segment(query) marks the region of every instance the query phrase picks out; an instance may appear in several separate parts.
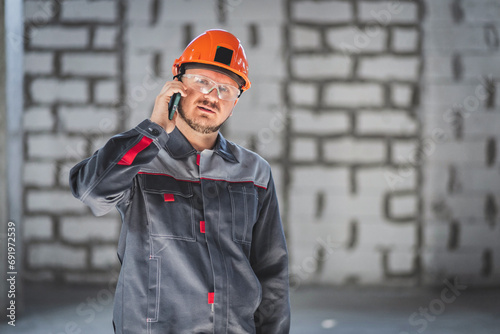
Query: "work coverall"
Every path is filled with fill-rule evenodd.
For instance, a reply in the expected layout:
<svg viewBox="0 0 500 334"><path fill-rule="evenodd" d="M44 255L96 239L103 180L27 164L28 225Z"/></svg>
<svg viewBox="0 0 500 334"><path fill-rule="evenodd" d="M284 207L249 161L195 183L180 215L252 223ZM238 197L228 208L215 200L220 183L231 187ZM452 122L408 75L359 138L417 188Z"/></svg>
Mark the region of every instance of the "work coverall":
<svg viewBox="0 0 500 334"><path fill-rule="evenodd" d="M157 124L145 119L136 128L113 137L91 157L84 160L73 167L70 173L70 183L73 194L89 206L95 215L102 215L116 207L122 216L122 226L118 246L118 257L122 265L115 294L113 321L116 333L130 334L147 333L177 334L210 333L253 333L276 334L289 333L290 311L288 288L288 255L277 202L276 192L269 164L258 155L226 140L219 132L214 149L197 152L177 128L168 134Z"/></svg>

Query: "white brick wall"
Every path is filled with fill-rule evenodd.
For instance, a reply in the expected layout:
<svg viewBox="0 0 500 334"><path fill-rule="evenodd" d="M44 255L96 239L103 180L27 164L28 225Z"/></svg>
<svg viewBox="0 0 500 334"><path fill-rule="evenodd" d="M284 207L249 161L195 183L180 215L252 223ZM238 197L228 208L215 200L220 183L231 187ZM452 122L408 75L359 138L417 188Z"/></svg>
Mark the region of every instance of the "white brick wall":
<svg viewBox="0 0 500 334"><path fill-rule="evenodd" d="M289 88L288 93L291 100L294 104L305 105L316 105L318 97L318 92L317 85L314 84L297 82L290 85Z"/></svg>
<svg viewBox="0 0 500 334"><path fill-rule="evenodd" d="M108 269L114 267L119 267L119 261L117 255L116 246L112 245L113 246L96 246L92 248L91 259L92 267L102 269Z"/></svg>
<svg viewBox="0 0 500 334"><path fill-rule="evenodd" d="M327 140L324 145L324 153L326 161L339 162L361 162L365 163L382 162L386 156L386 145L384 141L370 140L356 140L349 138L344 138L340 139Z"/></svg>
<svg viewBox="0 0 500 334"><path fill-rule="evenodd" d="M460 249L465 250L470 249L474 249L478 247L478 240L481 240L482 245L487 245L494 248L497 251L499 247L498 242L500 235L500 228L498 225L492 228L493 227L480 223L474 224L463 224L461 227L461 232L460 237L458 242Z"/></svg>
<svg viewBox="0 0 500 334"><path fill-rule="evenodd" d="M24 221L23 232L23 236L24 240L29 241L33 239L40 240L49 240L53 238L54 231L53 227L53 223L50 217L46 216L38 216L34 217L25 217Z"/></svg>
<svg viewBox="0 0 500 334"><path fill-rule="evenodd" d="M376 194L382 191L415 189L418 181L416 180L417 174L416 169L412 167L406 167L401 170L394 168L387 167L385 168L367 168L359 169L356 173L356 179L359 192L363 194Z"/></svg>
<svg viewBox="0 0 500 334"><path fill-rule="evenodd" d="M341 27L339 28L333 28L328 30L326 34L326 38L330 46L333 48L349 55L353 54L369 52L380 52L386 50L387 36L387 31L379 26L376 30L362 30L358 28L350 27Z"/></svg>
<svg viewBox="0 0 500 334"><path fill-rule="evenodd" d="M239 0L227 0L225 3L228 19L228 25L236 25L240 23L246 24L253 23L258 20L259 24L275 23L284 21L285 13L284 9L285 9L284 1L282 0L269 1L265 0L255 0L251 1ZM216 5L213 1L212 5Z"/></svg>
<svg viewBox="0 0 500 334"><path fill-rule="evenodd" d="M160 25L175 23L177 25L184 23L191 23L202 22L213 23L217 22L217 14L215 9L217 5L216 1L212 0L204 1L206 0L194 0L192 1L181 1L169 2L168 5L164 2L160 7L161 11L158 16ZM189 13L189 15L181 15L181 13ZM133 2L133 0L128 2Z"/></svg>
<svg viewBox="0 0 500 334"><path fill-rule="evenodd" d="M24 58L24 69L25 73L36 74L50 74L53 70L53 66L54 58L52 53L44 52L28 52L30 53L25 53Z"/></svg>
<svg viewBox="0 0 500 334"><path fill-rule="evenodd" d="M292 182L288 199L293 268L292 273L310 266L305 282L344 283L348 281L361 283L382 282L386 276L397 282L416 282L415 269L415 261L419 259L416 251L419 247L418 230L420 161L409 162L401 156L411 159L419 144L418 136L422 129L419 118L413 117L415 104L418 103L422 62L420 52L421 26L419 20L421 5L412 2L360 1L354 9L351 2L328 1L322 2L310 1L290 2L292 24L289 29L291 82L287 86L287 95L291 118L288 136L294 139L290 154L292 165L300 150L314 150L314 143L321 145L316 165L343 166L345 180L336 187L325 182L295 185L299 170L290 166ZM320 273L316 272L316 237L337 233L341 244L323 265ZM312 160L298 160L308 167L311 175L321 175ZM310 143L299 148L293 146L298 141ZM311 159L316 156L309 152L306 156ZM305 35L311 39L309 45ZM350 261L343 261L348 255Z"/></svg>
<svg viewBox="0 0 500 334"><path fill-rule="evenodd" d="M56 49L76 49L85 47L89 42L89 32L86 28L73 27L75 28L45 27L38 27L40 28L35 28L30 31L30 39L32 47L48 48L48 47Z"/></svg>
<svg viewBox="0 0 500 334"><path fill-rule="evenodd" d="M117 17L117 5L116 1L98 1L76 0L62 2L61 10L61 20L73 22L76 21L114 21Z"/></svg>
<svg viewBox="0 0 500 334"><path fill-rule="evenodd" d="M313 166L311 167L295 167L293 170L293 176L291 186L297 188L297 191L304 188L311 188L321 190L338 190L339 193L345 193L349 190L348 185L349 174L347 168L328 168L317 166ZM309 207L304 205L302 209L299 205L299 210Z"/></svg>
<svg viewBox="0 0 500 334"><path fill-rule="evenodd" d="M415 23L418 19L418 7L416 3L412 2L400 1L396 2L392 1L363 1L359 3L358 11L359 10L358 16L361 21L370 22L374 21L380 24L384 25L398 23Z"/></svg>
<svg viewBox="0 0 500 334"><path fill-rule="evenodd" d="M293 74L294 75L301 79L322 79L326 77L331 78L345 78L350 75L352 66L351 65L352 59L346 56L339 56L335 55L327 56L320 55L316 56L307 55L303 56L296 56L292 62Z"/></svg>
<svg viewBox="0 0 500 334"><path fill-rule="evenodd" d="M119 89L117 81L106 80L98 81L94 86L94 98L95 102L100 103L114 103L119 101Z"/></svg>
<svg viewBox="0 0 500 334"><path fill-rule="evenodd" d="M315 49L319 49L321 45L321 36L319 32L315 29L304 27L293 27L290 29L292 44L295 48L300 49L308 49L310 48Z"/></svg>
<svg viewBox="0 0 500 334"><path fill-rule="evenodd" d="M367 58L361 59L359 65L358 74L361 78L372 79L381 79L390 80L394 79L405 80L415 80L418 78L420 61L417 57L404 57L382 56L384 57Z"/></svg>
<svg viewBox="0 0 500 334"><path fill-rule="evenodd" d="M357 119L356 132L362 134L371 134L375 133L382 134L415 134L418 125L416 120L410 117L407 113L399 111L367 111L365 112L360 112Z"/></svg>
<svg viewBox="0 0 500 334"><path fill-rule="evenodd" d="M381 106L383 103L383 91L381 86L376 84L339 84L335 83L327 86L324 96L325 103L330 106L345 107L377 106Z"/></svg>
<svg viewBox="0 0 500 334"><path fill-rule="evenodd" d="M292 19L302 21L322 23L343 22L347 22L352 19L353 13L352 5L348 2L340 1L317 2L307 1L302 2L292 2Z"/></svg>
<svg viewBox="0 0 500 334"><path fill-rule="evenodd" d="M108 269L99 259L98 253L109 254L108 248L116 248L119 228L117 215L108 215L98 229L90 218L89 224L82 223L89 219L90 211L86 206L71 195L68 184L69 169L78 161L88 156L98 140L121 131L122 114L117 107L122 97L121 84L126 76L120 68L125 57L119 38L122 34L123 25L119 13L121 6L117 1L100 1L80 0L59 2L25 0L27 38L25 42L25 98L24 122L26 155L23 171L25 186L25 210L26 222L23 229L27 246L26 267L26 276L33 280L85 281L96 281L103 278L102 271ZM96 240L100 243L98 248L90 247ZM107 218L111 223L105 224ZM75 276L83 277L78 280Z"/></svg>
<svg viewBox="0 0 500 334"><path fill-rule="evenodd" d="M480 275L482 264L482 251L478 249L474 251L452 252L435 252L425 251L422 256L422 260L423 264L426 269L424 278L426 284L433 284L436 282L442 282L442 280L448 277L461 277L460 283L465 284L469 284L474 281L471 277L477 277Z"/></svg>
<svg viewBox="0 0 500 334"><path fill-rule="evenodd" d="M87 212L88 208L81 202L71 196L68 196L68 190L30 190L26 195L26 209L30 212L44 212L58 214L66 212L73 212L80 213Z"/></svg>
<svg viewBox="0 0 500 334"><path fill-rule="evenodd" d="M84 248L78 248L70 247L59 244L33 244L28 249L28 262L30 267L35 268L55 268L80 269L85 267L86 260L87 256Z"/></svg>
<svg viewBox="0 0 500 334"><path fill-rule="evenodd" d="M395 28L393 32L392 45L392 50L399 52L416 52L418 48L419 34L418 30L414 28Z"/></svg>
<svg viewBox="0 0 500 334"><path fill-rule="evenodd" d="M412 87L408 85L400 84L395 84L391 86L391 99L392 103L398 107L401 107L406 108L411 106L413 91Z"/></svg>
<svg viewBox="0 0 500 334"><path fill-rule="evenodd" d="M114 134L117 130L117 116L115 111L111 109L90 107L61 107L59 110L58 116L61 128L69 132L76 132L80 131L88 133L98 133L96 134L109 133Z"/></svg>
<svg viewBox="0 0 500 334"><path fill-rule="evenodd" d="M184 48L183 46L181 25L172 25L165 27L166 26L151 27L141 26L135 27L127 32L127 41L126 39L127 47L131 50L137 49L141 51L159 50L172 49L182 51ZM173 58L167 68L169 71L175 58ZM144 72L143 68L138 68L139 73L143 74Z"/></svg>
<svg viewBox="0 0 500 334"><path fill-rule="evenodd" d="M322 275L318 283L327 283L332 282L336 284L356 283L362 285L372 285L377 283L383 281L383 273L381 263L381 255L377 252L355 252L347 250L343 250L333 254L325 261Z"/></svg>
<svg viewBox="0 0 500 334"><path fill-rule="evenodd" d="M55 3L50 0L28 0L24 2L24 11L25 19L31 21L39 23L43 23L47 21L54 16L55 10Z"/></svg>
<svg viewBox="0 0 500 334"><path fill-rule="evenodd" d="M430 252L446 252L447 248L447 244L446 241L448 241L450 237L450 228L449 224L432 222L428 218L423 230L423 246Z"/></svg>
<svg viewBox="0 0 500 334"><path fill-rule="evenodd" d="M53 129L55 124L55 120L49 107L32 107L25 109L23 116L23 126L25 130L40 131L49 130Z"/></svg>
<svg viewBox="0 0 500 334"><path fill-rule="evenodd" d="M292 124L293 130L297 133L302 133L329 134L334 134L347 133L350 128L350 119L347 113L342 113L316 114L312 112L304 110L294 110L292 113Z"/></svg>
<svg viewBox="0 0 500 334"><path fill-rule="evenodd" d="M40 103L67 102L77 102L84 103L88 101L88 85L84 80L68 79L64 80L50 79L37 79L32 82L30 89L31 95L34 101Z"/></svg>
<svg viewBox="0 0 500 334"><path fill-rule="evenodd" d="M106 49L115 47L118 41L118 29L115 27L100 27L96 29L93 44L94 48L102 48Z"/></svg>
<svg viewBox="0 0 500 334"><path fill-rule="evenodd" d="M454 54L458 51L486 51L484 33L484 26L465 26L457 25L452 27L448 26L430 25L428 28L428 36L425 40L424 49L430 51L429 55L435 55L435 51L439 51L440 54L446 55L450 55ZM467 39L467 43L462 43L460 42Z"/></svg>
<svg viewBox="0 0 500 334"><path fill-rule="evenodd" d="M71 75L106 76L115 76L117 73L117 56L113 54L84 54L73 53L69 54L62 55L62 70L63 74Z"/></svg>
<svg viewBox="0 0 500 334"><path fill-rule="evenodd" d="M83 139L66 137L61 135L56 136L49 134L41 134L37 135L33 134L28 136L27 143L27 153L29 158L52 159L65 159L70 158L73 152L84 152L84 148L86 143Z"/></svg>
<svg viewBox="0 0 500 334"><path fill-rule="evenodd" d="M317 151L317 141L313 138L302 138L298 139L295 139L292 144L292 159L298 161L314 161L318 158Z"/></svg>
<svg viewBox="0 0 500 334"><path fill-rule="evenodd" d="M415 194L408 194L406 195L402 195L392 196L389 201L389 208L388 208L390 216L395 218L402 217L416 217L418 210L418 199Z"/></svg>
<svg viewBox="0 0 500 334"><path fill-rule="evenodd" d="M56 168L55 163L51 162L28 162L24 164L24 184L31 186L42 186L47 187L54 186L55 184Z"/></svg>
<svg viewBox="0 0 500 334"><path fill-rule="evenodd" d="M107 217L92 218L86 217L65 217L61 219L60 228L60 233L63 240L73 243L82 243L92 241L113 241L117 240L120 226L118 220Z"/></svg>
<svg viewBox="0 0 500 334"><path fill-rule="evenodd" d="M360 223L359 247L365 249L366 251L376 249L380 247L394 249L402 249L409 250L416 245L416 226L413 224L397 224L385 223L369 220L361 220Z"/></svg>
<svg viewBox="0 0 500 334"><path fill-rule="evenodd" d="M391 146L392 152L392 161L396 163L407 164L417 164L419 159L418 154L421 154L423 151L423 149L419 149L419 145L418 141L414 140L406 140L404 141L393 141Z"/></svg>
<svg viewBox="0 0 500 334"><path fill-rule="evenodd" d="M500 276L500 255L497 247L500 195L498 127L500 95L488 96L481 85L487 75L497 85L498 70L495 40L497 3L463 0L454 5L462 8L464 15L460 20L454 17L449 1L382 1L361 0L357 3L341 0L225 1L226 14L221 17L216 0L164 1L143 0L111 1L74 0L61 2L25 0L26 25L24 138L26 147L24 173L26 222L23 229L27 247L26 269L30 279L78 282L108 282L110 268L116 268L116 243L120 226L117 213L94 219L84 205L72 198L67 185L70 167L102 146L112 134L131 128L151 114L154 99L165 81L171 78L171 64L183 50L188 39L216 26L234 32L246 48L253 87L243 96L223 131L227 138L244 145L255 144L257 152L270 160L278 187L288 192L279 194L289 241L293 277L299 277L299 283L413 284L419 280L431 284L454 275L466 276L477 284L494 284ZM337 246L317 268L317 249L329 237ZM451 108L457 105L465 108L462 127L452 115ZM419 144L423 144L418 161L414 161ZM489 276L482 269L490 264L493 268ZM483 255L491 250L491 264Z"/></svg>
<svg viewBox="0 0 500 334"><path fill-rule="evenodd" d="M388 256L388 263L389 271L395 273L407 273L411 272L415 269L413 265L415 259L415 255L412 251L407 252L403 252L391 251Z"/></svg>

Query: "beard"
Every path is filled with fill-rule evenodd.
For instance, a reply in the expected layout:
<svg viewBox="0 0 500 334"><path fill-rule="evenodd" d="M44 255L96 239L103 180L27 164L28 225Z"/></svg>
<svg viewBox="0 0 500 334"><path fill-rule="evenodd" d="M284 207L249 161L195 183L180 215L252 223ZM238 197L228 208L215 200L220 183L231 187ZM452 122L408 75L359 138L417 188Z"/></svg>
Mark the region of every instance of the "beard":
<svg viewBox="0 0 500 334"><path fill-rule="evenodd" d="M208 134L212 133L217 132L226 121L229 117L229 116L223 121L219 124L210 126L211 125L205 125L191 117L186 114L182 107L182 102L178 107L178 113L181 118L195 131L204 134ZM215 111L219 112L220 110L219 104L215 102L212 103L202 98L195 102L196 105L200 104L206 106ZM205 116L200 116L203 117Z"/></svg>

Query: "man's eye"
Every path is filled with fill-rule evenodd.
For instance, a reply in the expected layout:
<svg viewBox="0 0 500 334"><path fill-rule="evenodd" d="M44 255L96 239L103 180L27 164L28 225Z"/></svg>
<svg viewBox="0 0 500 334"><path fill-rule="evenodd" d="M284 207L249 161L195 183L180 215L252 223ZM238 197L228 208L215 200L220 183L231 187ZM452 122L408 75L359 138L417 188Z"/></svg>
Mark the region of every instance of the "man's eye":
<svg viewBox="0 0 500 334"><path fill-rule="evenodd" d="M221 85L220 87L219 85L219 91L224 92L226 93L230 91L230 90L228 86Z"/></svg>
<svg viewBox="0 0 500 334"><path fill-rule="evenodd" d="M208 80L200 78L198 78L196 82L199 84L207 86L211 84L210 83Z"/></svg>

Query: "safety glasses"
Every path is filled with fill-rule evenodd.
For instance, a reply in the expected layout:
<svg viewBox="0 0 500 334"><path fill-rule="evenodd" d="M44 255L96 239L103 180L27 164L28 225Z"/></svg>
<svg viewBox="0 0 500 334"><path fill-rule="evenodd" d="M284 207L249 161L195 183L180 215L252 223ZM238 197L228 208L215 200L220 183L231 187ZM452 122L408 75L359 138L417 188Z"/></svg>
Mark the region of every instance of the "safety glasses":
<svg viewBox="0 0 500 334"><path fill-rule="evenodd" d="M234 101L239 98L240 94L240 90L239 88L229 84L218 83L207 77L202 75L190 74L183 74L181 77L183 83L192 88L204 94L208 94L214 89L216 89L218 94L219 99L229 101Z"/></svg>

